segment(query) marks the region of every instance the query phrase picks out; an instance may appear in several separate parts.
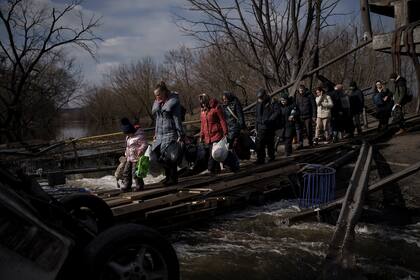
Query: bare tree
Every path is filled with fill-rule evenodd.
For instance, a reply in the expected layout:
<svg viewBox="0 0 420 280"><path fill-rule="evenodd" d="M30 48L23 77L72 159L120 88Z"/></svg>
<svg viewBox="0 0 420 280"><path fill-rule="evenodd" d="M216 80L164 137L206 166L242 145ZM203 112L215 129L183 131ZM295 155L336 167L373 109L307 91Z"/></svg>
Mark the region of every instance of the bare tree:
<svg viewBox="0 0 420 280"><path fill-rule="evenodd" d="M182 101L187 108L188 112L192 115L194 114L194 109L197 104L196 98L197 94L197 90L194 84L194 67L196 60L195 55L192 50L182 45L180 48L172 50L166 53L165 58L164 64L165 80L170 81L170 82L175 90L180 92L180 96Z"/></svg>
<svg viewBox="0 0 420 280"><path fill-rule="evenodd" d="M264 0L254 0L246 1L234 0L230 1L210 0L188 0L191 11L198 12L202 15L199 19L181 18L181 28L190 35L203 42L205 46L217 46L230 53L237 59L259 74L264 80L267 87L284 85L297 77L304 60L310 50L308 45L315 16L315 4L320 4L320 10L323 15L321 24L327 24L327 19L332 13L338 1L327 1L297 0L286 1Z"/></svg>
<svg viewBox="0 0 420 280"><path fill-rule="evenodd" d="M52 69L54 63L62 52L64 47L71 45L79 47L93 55L95 51L98 38L94 33L100 19L93 15L86 18L79 9L81 1L76 0L59 8L55 6L48 6L32 0L9 0L3 2L0 7L0 28L5 31L6 36L0 38L0 45L1 55L4 59L2 75L3 85L0 96L0 126L9 141L22 140L23 131L28 129L29 122L25 118L25 103L32 98L31 90L41 74L45 73L46 69ZM78 22L74 24L68 24L67 17L77 18Z"/></svg>
<svg viewBox="0 0 420 280"><path fill-rule="evenodd" d="M155 120L151 110L154 98L153 93L154 88L158 81L160 76L160 72L158 66L149 56L135 63L128 65L121 65L110 72L107 77L114 93L118 95L123 108L125 108L125 115L138 120L142 117L148 117L150 121L151 126Z"/></svg>

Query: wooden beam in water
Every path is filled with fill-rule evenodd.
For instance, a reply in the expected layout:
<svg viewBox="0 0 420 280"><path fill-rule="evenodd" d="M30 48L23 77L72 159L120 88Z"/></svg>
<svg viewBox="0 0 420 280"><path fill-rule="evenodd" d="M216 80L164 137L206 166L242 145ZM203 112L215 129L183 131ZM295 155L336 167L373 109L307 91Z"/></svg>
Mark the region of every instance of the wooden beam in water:
<svg viewBox="0 0 420 280"><path fill-rule="evenodd" d="M280 218L280 222L285 225L289 225L296 222L306 219L312 216L318 216L325 212L330 211L341 206L344 200L343 198L339 198L328 204L324 206L314 209L305 210L301 212L286 216ZM420 162L418 162L405 169L391 175L375 183L368 187L367 192L370 194L378 191L383 189L384 187L399 181L407 177L420 171Z"/></svg>
<svg viewBox="0 0 420 280"><path fill-rule="evenodd" d="M336 279L340 279L340 275L346 275L350 270L354 270L356 266L355 256L353 250L353 245L355 238L355 234L354 229L361 214L368 183L371 162L372 160L372 147L364 142L361 149L343 202L339 218L336 225L336 229L331 240L326 258L326 263L324 269L324 279Z"/></svg>

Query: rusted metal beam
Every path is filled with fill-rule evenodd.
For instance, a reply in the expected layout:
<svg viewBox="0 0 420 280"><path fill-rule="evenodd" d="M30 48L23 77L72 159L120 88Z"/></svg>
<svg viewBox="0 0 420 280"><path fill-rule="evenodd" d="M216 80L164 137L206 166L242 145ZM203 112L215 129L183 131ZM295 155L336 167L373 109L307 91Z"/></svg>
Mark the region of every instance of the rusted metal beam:
<svg viewBox="0 0 420 280"><path fill-rule="evenodd" d="M368 40L370 41L365 42L354 48L330 60L318 67L308 72L304 75L303 75L301 79L308 77L325 68L345 57L350 54L368 45L372 42L372 40ZM271 98L272 97L276 95L293 86L297 81L295 80L281 87L270 94ZM253 108L256 104L256 102L254 102L249 105L245 107L244 106L244 111L248 111Z"/></svg>

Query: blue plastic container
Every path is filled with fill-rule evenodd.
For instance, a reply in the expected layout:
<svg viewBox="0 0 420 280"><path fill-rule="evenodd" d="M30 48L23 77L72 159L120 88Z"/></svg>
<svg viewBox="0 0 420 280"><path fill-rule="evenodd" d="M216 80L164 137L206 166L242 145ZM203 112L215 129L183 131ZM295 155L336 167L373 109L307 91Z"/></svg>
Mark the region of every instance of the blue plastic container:
<svg viewBox="0 0 420 280"><path fill-rule="evenodd" d="M299 201L299 206L302 208L312 208L319 207L335 199L335 187L336 183L335 179L336 173L336 169L320 165L315 165L311 164L304 167L303 178L304 184L300 200Z"/></svg>

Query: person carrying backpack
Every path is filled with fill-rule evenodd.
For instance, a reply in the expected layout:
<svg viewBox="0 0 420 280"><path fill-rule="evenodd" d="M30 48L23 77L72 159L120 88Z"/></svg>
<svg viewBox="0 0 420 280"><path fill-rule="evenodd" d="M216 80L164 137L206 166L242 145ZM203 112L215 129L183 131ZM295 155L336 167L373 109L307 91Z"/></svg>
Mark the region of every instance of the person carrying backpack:
<svg viewBox="0 0 420 280"><path fill-rule="evenodd" d="M240 159L250 159L250 147L249 136L245 133L246 129L245 120L243 111L242 106L238 98L231 92L225 91L222 96L224 113L225 117L228 127L228 131L227 138L229 145L229 149L232 149Z"/></svg>
<svg viewBox="0 0 420 280"><path fill-rule="evenodd" d="M275 147L274 142L275 132L280 112L278 103L272 100L270 96L267 93L265 89L259 89L257 92L256 119L255 124L255 128L257 133L256 138L256 145L257 159L256 164L261 164L265 163L266 153L266 148L270 162L275 160Z"/></svg>
<svg viewBox="0 0 420 280"><path fill-rule="evenodd" d="M411 95L408 94L407 83L406 79L395 73L390 74L390 85L391 89L390 89L393 94L394 106L392 110L393 123L398 125L399 129L395 135L401 134L405 132L404 107L407 103L411 101Z"/></svg>

